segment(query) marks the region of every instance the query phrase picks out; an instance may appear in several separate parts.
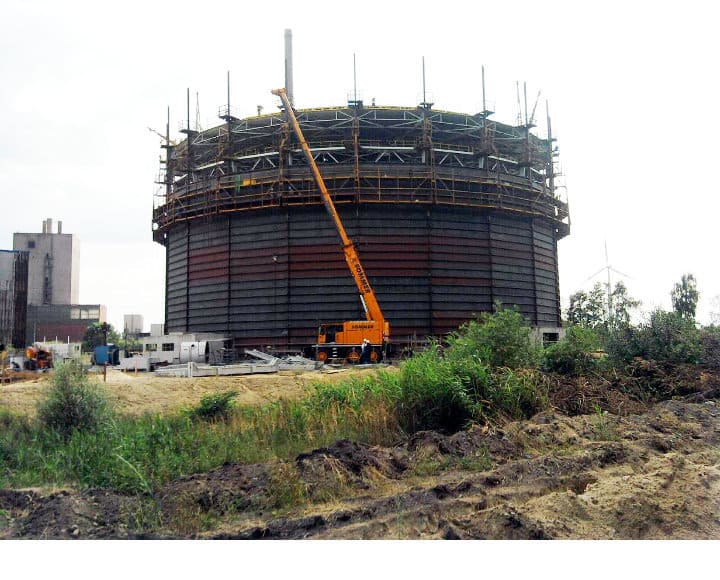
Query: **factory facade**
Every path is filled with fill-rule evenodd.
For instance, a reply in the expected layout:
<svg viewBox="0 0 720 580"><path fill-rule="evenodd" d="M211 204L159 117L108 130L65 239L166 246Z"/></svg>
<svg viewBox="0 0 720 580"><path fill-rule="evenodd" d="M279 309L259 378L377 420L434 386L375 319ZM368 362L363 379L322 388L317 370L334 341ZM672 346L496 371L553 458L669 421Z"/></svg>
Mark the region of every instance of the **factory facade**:
<svg viewBox="0 0 720 580"><path fill-rule="evenodd" d="M38 341L80 342L90 324L106 321L106 307L98 304L88 305L79 304L79 241L76 235L63 233L61 220L57 222L57 231L53 231L53 219L43 220L42 231L37 233L15 233L13 237L14 253L22 253L27 256L27 307L25 333L25 344L31 344Z"/></svg>

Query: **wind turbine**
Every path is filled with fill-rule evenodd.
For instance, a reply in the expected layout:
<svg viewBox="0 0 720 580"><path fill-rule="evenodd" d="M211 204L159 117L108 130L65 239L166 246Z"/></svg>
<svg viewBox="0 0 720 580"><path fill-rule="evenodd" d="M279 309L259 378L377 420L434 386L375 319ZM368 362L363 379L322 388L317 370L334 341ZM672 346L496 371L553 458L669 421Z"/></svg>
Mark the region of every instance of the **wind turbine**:
<svg viewBox="0 0 720 580"><path fill-rule="evenodd" d="M632 279L633 278L617 270L610 265L608 256L607 241L604 241L605 259L605 266L600 269L584 281L587 282L605 270L607 274L607 286L608 320L611 320L613 313L612 300L611 271L623 277Z"/></svg>

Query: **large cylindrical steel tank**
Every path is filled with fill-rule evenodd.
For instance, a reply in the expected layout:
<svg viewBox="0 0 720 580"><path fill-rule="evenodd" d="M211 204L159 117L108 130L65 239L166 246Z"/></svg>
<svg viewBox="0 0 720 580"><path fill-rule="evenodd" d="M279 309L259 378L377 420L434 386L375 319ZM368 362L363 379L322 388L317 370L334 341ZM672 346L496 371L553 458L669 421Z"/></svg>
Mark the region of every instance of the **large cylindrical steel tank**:
<svg viewBox="0 0 720 580"><path fill-rule="evenodd" d="M392 326L392 341L400 344L444 334L479 313L491 310L495 301L517 306L532 325L547 327L560 326L557 241L569 232L567 206L554 193L552 138L540 139L526 126L505 125L491 120L486 113L470 115L419 108L365 107L360 103L349 107L298 111L298 118L349 235L354 240L381 305ZM154 210L154 238L167 247L166 324L167 332L219 332L233 337L237 346L298 347L314 343L318 324L363 317L357 290L344 260L336 230L321 201L308 166L282 112L239 120L224 111L222 125L203 132L186 131L188 139L168 148L164 202Z"/></svg>

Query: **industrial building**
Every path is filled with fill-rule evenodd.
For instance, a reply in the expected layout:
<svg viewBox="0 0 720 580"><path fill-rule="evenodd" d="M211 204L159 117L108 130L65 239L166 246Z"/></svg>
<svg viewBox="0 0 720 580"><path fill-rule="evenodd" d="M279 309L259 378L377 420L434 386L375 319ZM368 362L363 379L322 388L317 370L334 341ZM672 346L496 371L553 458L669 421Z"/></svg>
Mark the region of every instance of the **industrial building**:
<svg viewBox="0 0 720 580"><path fill-rule="evenodd" d="M105 305L62 305L28 304L26 343L54 341L65 342L82 342L88 327L92 324L107 321Z"/></svg>
<svg viewBox="0 0 720 580"><path fill-rule="evenodd" d="M126 336L137 336L143 333L144 319L142 315L138 314L124 314L124 323L123 334Z"/></svg>
<svg viewBox="0 0 720 580"><path fill-rule="evenodd" d="M0 343L8 347L22 348L25 346L27 319L28 269L29 253L20 251L0 250Z"/></svg>
<svg viewBox="0 0 720 580"><path fill-rule="evenodd" d="M528 111L516 125L497 122L485 105L476 113L444 111L427 102L409 106L374 106L355 99L342 106L296 110L299 123L347 230L356 245L380 303L392 325L395 345L446 334L481 312L492 311L495 301L517 306L534 327L556 333L560 322L557 241L569 233L568 205L555 193L555 149L548 115L546 138L536 136ZM229 104L220 111L221 124L205 130L192 130L188 119L184 139L176 145L167 137L163 200L153 211L153 239L166 247L166 332L213 332L233 337L237 346L273 345L279 348L301 347L315 342L319 323L362 318L362 307L339 245L337 233L323 206L311 170L283 111L243 118L234 115ZM292 72L285 82L291 95Z"/></svg>
<svg viewBox="0 0 720 580"><path fill-rule="evenodd" d="M42 223L42 233L15 233L13 237L13 249L29 252L28 302L33 305L68 304L77 304L79 300L79 242L76 236L62 232L62 221L57 221L57 232L53 232L53 220L49 218Z"/></svg>
<svg viewBox="0 0 720 580"><path fill-rule="evenodd" d="M29 344L39 341L81 342L89 325L107 320L104 305L79 305L79 241L76 235L63 233L61 220L57 222L57 231L53 231L53 220L49 218L42 223L42 233L15 233L13 237L14 250L27 254L27 320L24 343Z"/></svg>

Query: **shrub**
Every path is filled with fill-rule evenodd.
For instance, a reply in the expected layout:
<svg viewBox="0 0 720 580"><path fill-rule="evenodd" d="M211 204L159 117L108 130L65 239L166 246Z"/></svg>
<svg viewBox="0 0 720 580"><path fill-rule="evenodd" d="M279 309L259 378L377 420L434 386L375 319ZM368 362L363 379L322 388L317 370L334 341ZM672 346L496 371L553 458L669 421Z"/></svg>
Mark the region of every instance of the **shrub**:
<svg viewBox="0 0 720 580"><path fill-rule="evenodd" d="M232 410L234 405L233 399L238 395L237 391L225 391L227 392L209 394L202 397L200 403L188 411L188 415L192 419L209 421L218 420L222 420L228 417Z"/></svg>
<svg viewBox="0 0 720 580"><path fill-rule="evenodd" d="M702 355L702 346L700 340L700 334L693 320L683 317L680 313L658 310L651 312L649 321L631 333L628 350L633 357L639 357L665 364L692 363L697 363Z"/></svg>
<svg viewBox="0 0 720 580"><path fill-rule="evenodd" d="M55 431L65 439L69 439L74 431L97 431L110 419L111 413L106 392L98 385L90 381L85 371L78 365L74 363L65 363L57 366L53 375L51 387L46 398L39 403L38 410L38 419L42 425Z"/></svg>
<svg viewBox="0 0 720 580"><path fill-rule="evenodd" d="M564 338L558 342L546 348L542 357L542 366L543 370L569 375L575 375L594 370L598 367L598 359L592 355L602 347L599 336L595 330L586 327L576 326L571 326L566 331Z"/></svg>
<svg viewBox="0 0 720 580"><path fill-rule="evenodd" d="M633 357L637 356L637 338L638 330L631 326L622 326L613 329L604 334L605 349L609 360L613 366L622 366L632 361Z"/></svg>
<svg viewBox="0 0 720 580"><path fill-rule="evenodd" d="M506 309L496 302L496 313L482 313L478 318L461 326L458 332L451 334L448 340L450 347L449 356L460 359L477 356L493 368L506 367L514 369L534 366L537 362L538 352L530 337L530 328L526 320L517 309Z"/></svg>
<svg viewBox="0 0 720 580"><path fill-rule="evenodd" d="M700 363L709 368L720 370L720 326L711 326L703 328L700 332L700 340L702 348L702 352L700 358Z"/></svg>
<svg viewBox="0 0 720 580"><path fill-rule="evenodd" d="M493 373L491 385L485 395L490 405L487 411L490 415L504 415L514 419L524 419L530 417L547 407L548 401L548 384L537 371L532 369L525 369L515 370L507 368L502 368Z"/></svg>
<svg viewBox="0 0 720 580"><path fill-rule="evenodd" d="M477 403L479 393L484 392L488 373L487 368L476 358L454 359L442 357L437 344L433 344L429 349L404 362L400 370L398 381L400 389L397 405L401 425L407 432L415 432L421 430L436 430L452 432L461 428L470 420L478 416L480 408Z"/></svg>
<svg viewBox="0 0 720 580"><path fill-rule="evenodd" d="M453 432L465 427L470 421L484 421L499 415L517 419L530 417L547 405L546 388L537 372L531 369L515 369L504 367L492 369L477 352L473 354L468 350L461 354L450 349L442 357L436 344L429 349L404 362L397 377L400 389L397 406L400 423L406 431L433 430ZM459 336L462 340L462 329Z"/></svg>

